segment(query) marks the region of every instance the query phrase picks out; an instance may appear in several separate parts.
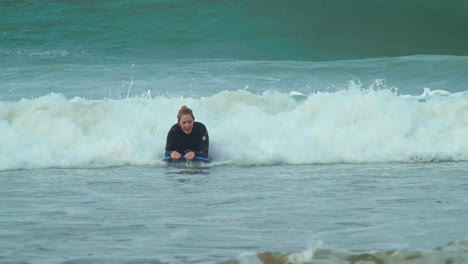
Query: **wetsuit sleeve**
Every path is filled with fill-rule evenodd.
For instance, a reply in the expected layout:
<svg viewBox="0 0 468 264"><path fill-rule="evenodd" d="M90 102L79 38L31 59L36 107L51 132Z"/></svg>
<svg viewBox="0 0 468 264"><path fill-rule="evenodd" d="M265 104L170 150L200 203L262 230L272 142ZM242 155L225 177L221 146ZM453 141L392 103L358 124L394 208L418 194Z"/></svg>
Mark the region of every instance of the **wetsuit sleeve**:
<svg viewBox="0 0 468 264"><path fill-rule="evenodd" d="M208 132L206 128L202 123L200 127L200 132L201 136L199 139L199 147L197 151L194 151L195 155L207 158L208 157L209 145L209 137Z"/></svg>
<svg viewBox="0 0 468 264"><path fill-rule="evenodd" d="M174 127L172 127L168 133L166 143L165 152L165 156L170 156L171 153L177 148L176 145L176 135Z"/></svg>

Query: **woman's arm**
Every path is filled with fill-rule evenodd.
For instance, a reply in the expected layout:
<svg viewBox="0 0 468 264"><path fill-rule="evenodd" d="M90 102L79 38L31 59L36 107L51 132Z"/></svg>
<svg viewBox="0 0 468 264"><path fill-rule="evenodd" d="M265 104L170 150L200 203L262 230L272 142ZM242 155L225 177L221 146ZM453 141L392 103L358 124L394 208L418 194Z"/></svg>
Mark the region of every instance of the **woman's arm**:
<svg viewBox="0 0 468 264"><path fill-rule="evenodd" d="M176 150L176 134L173 126L169 131L167 137L165 151L165 156L171 156L172 152Z"/></svg>
<svg viewBox="0 0 468 264"><path fill-rule="evenodd" d="M209 147L209 137L208 132L205 126L201 123L200 124L200 132L198 146L197 150L195 151L194 152L196 156L199 156L207 158L208 157Z"/></svg>

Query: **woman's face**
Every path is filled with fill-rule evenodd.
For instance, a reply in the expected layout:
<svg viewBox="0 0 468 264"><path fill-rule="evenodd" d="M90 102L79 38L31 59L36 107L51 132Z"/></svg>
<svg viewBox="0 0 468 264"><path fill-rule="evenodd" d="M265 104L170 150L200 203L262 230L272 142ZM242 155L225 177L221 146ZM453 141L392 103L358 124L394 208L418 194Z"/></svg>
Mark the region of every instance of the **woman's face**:
<svg viewBox="0 0 468 264"><path fill-rule="evenodd" d="M182 115L180 119L179 124L182 130L185 134L189 134L191 133L193 129L193 125L194 121L191 115Z"/></svg>

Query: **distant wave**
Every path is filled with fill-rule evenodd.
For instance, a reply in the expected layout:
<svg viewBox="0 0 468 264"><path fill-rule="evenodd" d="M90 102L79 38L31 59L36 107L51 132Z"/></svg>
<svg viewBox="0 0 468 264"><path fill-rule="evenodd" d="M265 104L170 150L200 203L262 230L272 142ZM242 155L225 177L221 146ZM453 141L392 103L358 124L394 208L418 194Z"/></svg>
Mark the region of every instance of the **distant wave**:
<svg viewBox="0 0 468 264"><path fill-rule="evenodd" d="M412 55L419 54L468 55L468 5L463 0L447 1L360 0L356 1L347 0L313 1L304 0L288 2L275 0L245 1L217 1L197 0L175 1L121 0L117 1L3 1L1 5L2 11L1 54L5 59L21 56L27 53L37 55L55 55L78 58L83 61L137 58L157 59L178 58L226 58L256 60L331 60Z"/></svg>
<svg viewBox="0 0 468 264"><path fill-rule="evenodd" d="M341 163L468 161L468 119L468 92L444 93L427 90L420 96L397 95L393 90L362 89L358 84L351 84L348 89L334 92L318 92L305 95L298 93L282 93L273 91L258 95L243 90L222 92L206 98L190 98L157 96L152 98L149 93L140 98L89 100L78 98L68 99L60 94L52 94L34 99L24 99L17 102L0 102L0 170L47 168L52 167L81 168L133 165L164 165L161 161L168 129L176 121L175 114L181 105L188 105L194 109L197 119L207 125L210 135L210 154L214 159L214 165L228 164L241 165L306 164Z"/></svg>

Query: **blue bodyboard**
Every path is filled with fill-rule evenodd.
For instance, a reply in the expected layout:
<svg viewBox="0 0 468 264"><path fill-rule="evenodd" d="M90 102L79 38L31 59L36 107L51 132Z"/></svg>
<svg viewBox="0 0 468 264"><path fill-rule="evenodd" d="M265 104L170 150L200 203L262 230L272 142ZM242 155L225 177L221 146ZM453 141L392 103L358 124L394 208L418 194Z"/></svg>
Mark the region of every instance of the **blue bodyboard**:
<svg viewBox="0 0 468 264"><path fill-rule="evenodd" d="M213 160L211 158L207 158L199 156L195 156L192 161L197 161L205 163L209 163ZM173 161L170 156L167 156L162 159L162 160L166 162L173 162ZM185 157L181 157L178 161L174 161L176 162L180 161L184 162L188 160L185 159Z"/></svg>

